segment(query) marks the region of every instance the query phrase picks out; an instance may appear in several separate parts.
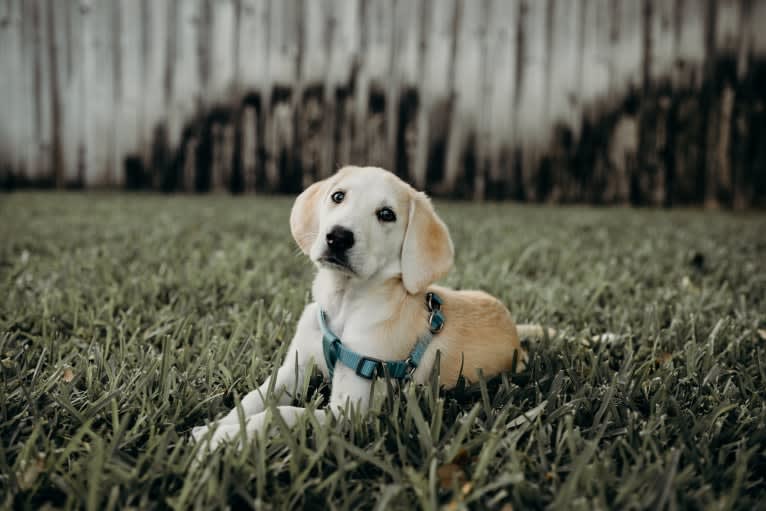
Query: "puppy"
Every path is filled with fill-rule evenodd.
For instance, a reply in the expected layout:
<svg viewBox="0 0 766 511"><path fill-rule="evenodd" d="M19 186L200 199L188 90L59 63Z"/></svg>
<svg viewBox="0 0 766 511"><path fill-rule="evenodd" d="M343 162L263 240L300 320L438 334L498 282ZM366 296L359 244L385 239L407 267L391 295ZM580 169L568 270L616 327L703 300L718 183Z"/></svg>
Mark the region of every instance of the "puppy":
<svg viewBox="0 0 766 511"><path fill-rule="evenodd" d="M461 374L469 381L476 380L480 369L487 378L510 369L523 370L526 359L515 325L507 308L497 299L481 291L456 291L433 284L452 268L454 248L447 227L436 214L427 195L417 191L391 173L380 168L347 166L328 179L312 184L296 200L290 216L291 233L300 248L318 268L312 289L313 301L304 309L282 367L268 380L241 400L245 431L249 436L266 426L265 398L272 385L280 415L290 427L306 410L287 405L310 367L318 367L326 378L331 377L330 409L314 411L320 422L349 404L359 410L367 410L375 377L384 374L422 384L431 373L439 351L441 383L452 388ZM241 438L239 410L235 408L213 425L195 428L192 434L196 441L208 438L211 449L227 440ZM205 437L210 428L213 436Z"/></svg>

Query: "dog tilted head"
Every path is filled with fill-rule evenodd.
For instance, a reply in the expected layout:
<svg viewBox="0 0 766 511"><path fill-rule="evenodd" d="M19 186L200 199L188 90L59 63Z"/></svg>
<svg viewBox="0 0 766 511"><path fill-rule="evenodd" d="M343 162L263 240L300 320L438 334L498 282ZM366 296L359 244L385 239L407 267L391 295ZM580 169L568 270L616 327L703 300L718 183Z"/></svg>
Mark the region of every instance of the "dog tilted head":
<svg viewBox="0 0 766 511"><path fill-rule="evenodd" d="M414 294L425 291L426 287L446 274L452 266L454 249L447 227L436 214L427 196L415 190L390 172L374 167L350 167L345 167L329 178L311 185L296 200L291 213L290 224L293 236L301 249L319 267L342 273L352 278L363 280L379 279L384 280L399 276L408 292Z"/></svg>

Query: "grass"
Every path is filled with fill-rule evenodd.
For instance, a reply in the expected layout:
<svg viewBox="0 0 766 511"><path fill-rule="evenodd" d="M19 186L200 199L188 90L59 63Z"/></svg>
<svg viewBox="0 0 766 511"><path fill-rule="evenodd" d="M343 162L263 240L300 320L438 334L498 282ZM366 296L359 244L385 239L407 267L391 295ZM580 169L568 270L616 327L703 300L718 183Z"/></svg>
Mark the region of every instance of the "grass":
<svg viewBox="0 0 766 511"><path fill-rule="evenodd" d="M531 345L531 365L526 372L443 393L434 385L391 393L379 411L323 428L304 420L292 433L255 441L240 453L230 448L211 457L208 474L188 470L195 448L188 443L189 429L219 415L270 374L279 362L307 298L312 269L288 236L288 199L122 195L12 194L0 199L0 506L23 509L54 508L120 509L189 508L445 508L570 509L747 509L764 508L766 490L766 342L766 316L766 216L700 212L528 207L492 204L442 203L438 207L451 229L457 248L456 266L446 284L487 289L508 304L518 322L542 322L561 330L555 338ZM310 406L320 406L327 388L315 377L304 388ZM584 346L581 341L606 331L619 333L619 341Z"/></svg>

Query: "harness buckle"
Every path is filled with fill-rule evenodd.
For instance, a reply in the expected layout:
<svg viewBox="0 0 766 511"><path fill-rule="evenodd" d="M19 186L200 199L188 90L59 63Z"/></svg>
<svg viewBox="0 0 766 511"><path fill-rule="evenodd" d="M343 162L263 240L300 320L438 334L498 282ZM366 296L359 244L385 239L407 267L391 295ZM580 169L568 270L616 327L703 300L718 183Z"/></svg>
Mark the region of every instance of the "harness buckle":
<svg viewBox="0 0 766 511"><path fill-rule="evenodd" d="M442 303L441 299L433 292L428 292L426 295L426 304L429 311L440 310Z"/></svg>
<svg viewBox="0 0 766 511"><path fill-rule="evenodd" d="M382 360L372 357L368 357L364 356L360 358L360 359L355 369L355 372L357 375L366 379L373 379L375 369L377 369L379 374L383 374L381 372L383 368L384 363ZM372 373L368 374L364 374L363 372L366 362L371 362L375 364L375 366Z"/></svg>
<svg viewBox="0 0 766 511"><path fill-rule="evenodd" d="M445 321L443 315L439 309L435 309L430 312L428 320L429 330L434 334L438 334L444 327Z"/></svg>

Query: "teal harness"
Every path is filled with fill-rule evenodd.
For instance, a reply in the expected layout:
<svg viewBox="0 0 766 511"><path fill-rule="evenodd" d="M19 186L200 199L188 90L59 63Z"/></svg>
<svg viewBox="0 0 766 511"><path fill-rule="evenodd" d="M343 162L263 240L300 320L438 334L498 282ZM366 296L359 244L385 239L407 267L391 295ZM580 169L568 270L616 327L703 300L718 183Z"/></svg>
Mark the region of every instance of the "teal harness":
<svg viewBox="0 0 766 511"><path fill-rule="evenodd" d="M429 292L426 296L426 306L429 312L428 331L417 339L416 343L406 360L383 361L379 359L362 355L344 346L341 341L329 328L326 313L319 307L319 321L322 333L323 351L330 378L332 381L335 366L338 361L350 368L355 370L356 374L364 378L369 379L386 374L391 378L403 380L408 379L419 365L424 354L434 335L440 332L444 327L445 319L441 310L442 301L435 293Z"/></svg>

